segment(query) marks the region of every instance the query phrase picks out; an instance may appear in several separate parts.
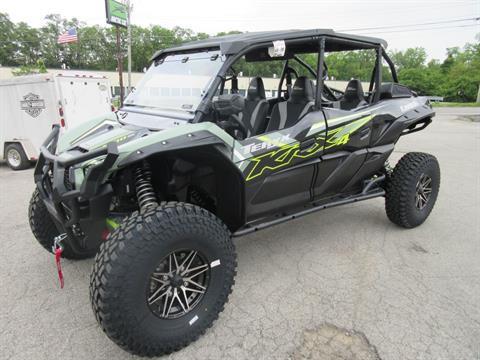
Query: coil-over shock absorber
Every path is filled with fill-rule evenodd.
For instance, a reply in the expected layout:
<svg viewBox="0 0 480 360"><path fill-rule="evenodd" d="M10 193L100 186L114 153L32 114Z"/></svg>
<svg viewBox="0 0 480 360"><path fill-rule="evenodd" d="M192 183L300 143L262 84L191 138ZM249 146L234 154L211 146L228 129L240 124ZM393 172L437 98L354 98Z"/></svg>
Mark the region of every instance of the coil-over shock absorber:
<svg viewBox="0 0 480 360"><path fill-rule="evenodd" d="M154 189L151 182L152 177L152 173L148 162L144 161L141 165L136 168L134 174L136 194L139 207L140 211L144 211L148 208L154 206L158 206L157 199Z"/></svg>

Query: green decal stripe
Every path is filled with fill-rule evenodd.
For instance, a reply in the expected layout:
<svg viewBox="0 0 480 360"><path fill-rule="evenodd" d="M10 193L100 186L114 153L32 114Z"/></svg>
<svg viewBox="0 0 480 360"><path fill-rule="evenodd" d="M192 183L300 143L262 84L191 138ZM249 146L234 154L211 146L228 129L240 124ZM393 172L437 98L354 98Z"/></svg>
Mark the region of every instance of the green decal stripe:
<svg viewBox="0 0 480 360"><path fill-rule="evenodd" d="M249 181L263 175L266 170L275 171L290 164L296 158L306 159L325 149L329 149L333 147L347 144L350 139L350 135L367 123L373 119L373 114L360 118L345 125L329 131L327 138L318 134L315 138L317 142L309 149L301 152L299 148L299 143L289 144L283 146L277 149L249 160L254 164L247 176L245 181ZM347 116L351 118L352 116ZM267 162L271 163L265 164Z"/></svg>
<svg viewBox="0 0 480 360"><path fill-rule="evenodd" d="M326 139L326 143L325 150L335 146L342 145L348 143L351 134L352 134L357 130L368 122L373 118L373 114L365 117L352 122L336 129L329 131L328 138Z"/></svg>
<svg viewBox="0 0 480 360"><path fill-rule="evenodd" d="M267 169L272 171L277 170L288 165L296 158L305 159L311 157L323 149L323 146L318 142L306 151L302 152L300 151L298 143L287 145L281 148L252 159L250 161L255 164L245 179L249 181L262 175ZM262 166L262 162L266 160L271 160L274 164Z"/></svg>

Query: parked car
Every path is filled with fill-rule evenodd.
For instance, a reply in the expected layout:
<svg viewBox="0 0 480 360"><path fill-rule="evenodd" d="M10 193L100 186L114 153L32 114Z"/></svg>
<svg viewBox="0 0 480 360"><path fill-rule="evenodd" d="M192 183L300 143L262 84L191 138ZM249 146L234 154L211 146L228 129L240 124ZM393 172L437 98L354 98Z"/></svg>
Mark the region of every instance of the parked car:
<svg viewBox="0 0 480 360"><path fill-rule="evenodd" d="M406 153L393 169L387 161L400 137L423 129L430 124L435 114L429 102L398 83L394 66L385 51L386 42L380 39L339 33L329 30L307 30L249 33L197 41L160 51L153 56L151 67L117 113L91 120L57 138L59 129L55 128L44 143L35 172L36 189L31 200L29 214L31 228L38 242L46 249L66 258L79 259L96 255L90 282L90 297L96 319L109 338L128 351L143 356L156 356L176 351L198 338L218 317L232 289L237 263L232 237L244 235L327 208L384 196L387 216L394 223L407 229L423 224L432 210L439 190L440 172L436 157L425 153ZM365 92L359 79L352 79L344 91L330 89L324 82L327 76L326 52L367 50L372 57L372 74L369 89ZM253 77L245 97L237 93L237 71L245 62L253 69L262 69L262 61L279 61L283 68L277 97L266 100L261 75ZM387 64L393 82L382 83L383 61ZM304 60L303 54L313 54L316 60L314 67ZM224 93L228 81L231 92Z"/></svg>
<svg viewBox="0 0 480 360"><path fill-rule="evenodd" d="M58 75L46 74L20 76L12 79L0 81L0 159L6 159L8 165L15 171L29 167L31 161L37 161L40 146L51 131L54 124L59 124L63 131L74 127L86 119L102 115L111 111L110 83L106 77L84 73L68 71Z"/></svg>

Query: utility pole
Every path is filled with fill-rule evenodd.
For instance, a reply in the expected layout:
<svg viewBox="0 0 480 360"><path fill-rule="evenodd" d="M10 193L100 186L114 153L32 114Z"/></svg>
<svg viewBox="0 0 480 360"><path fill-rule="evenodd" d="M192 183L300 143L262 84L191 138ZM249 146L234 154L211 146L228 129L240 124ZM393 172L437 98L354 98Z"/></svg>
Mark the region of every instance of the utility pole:
<svg viewBox="0 0 480 360"><path fill-rule="evenodd" d="M130 0L127 0L127 6L128 26L127 30L128 44L128 51L127 49L128 55L128 84L127 93L130 93L132 89L131 80L131 65L132 61L131 56L131 22L130 18L132 9L133 9L133 5L130 4Z"/></svg>
<svg viewBox="0 0 480 360"><path fill-rule="evenodd" d="M480 83L479 85L478 92L476 102L479 103L480 103Z"/></svg>
<svg viewBox="0 0 480 360"><path fill-rule="evenodd" d="M123 79L123 74L122 76L123 68L123 55L121 51L120 44L120 29L118 25L116 25L116 36L117 56L117 60L119 76L120 96L120 107L124 106L123 105L124 96Z"/></svg>

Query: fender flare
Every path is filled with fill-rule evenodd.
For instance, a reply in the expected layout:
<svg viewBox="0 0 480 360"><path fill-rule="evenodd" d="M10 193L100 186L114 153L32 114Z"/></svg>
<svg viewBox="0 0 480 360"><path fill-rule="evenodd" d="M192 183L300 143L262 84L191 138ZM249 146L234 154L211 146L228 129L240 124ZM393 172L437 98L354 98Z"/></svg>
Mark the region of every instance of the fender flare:
<svg viewBox="0 0 480 360"><path fill-rule="evenodd" d="M170 157L177 157L191 162L195 164L201 159L202 164L211 166L215 173L215 177L221 181L217 181L217 215L227 226L232 233L244 225L246 220L245 199L245 180L242 172L235 164L232 160L233 149L220 138L207 131L202 131L188 135L184 135L140 148L119 161L116 167L119 169L131 166L145 159L158 155L167 155ZM189 136L191 141L185 141L185 136Z"/></svg>

